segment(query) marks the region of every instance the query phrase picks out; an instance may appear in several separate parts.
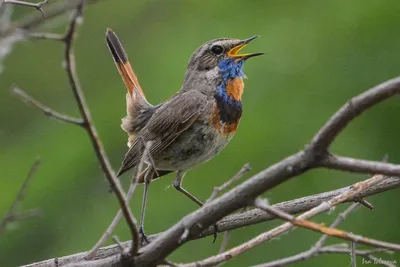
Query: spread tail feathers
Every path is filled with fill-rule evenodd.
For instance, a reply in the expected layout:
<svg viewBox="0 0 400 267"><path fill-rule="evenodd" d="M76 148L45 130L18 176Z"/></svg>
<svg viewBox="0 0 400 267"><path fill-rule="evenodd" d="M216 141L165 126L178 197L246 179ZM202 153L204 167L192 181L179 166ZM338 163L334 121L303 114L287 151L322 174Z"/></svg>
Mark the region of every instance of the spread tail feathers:
<svg viewBox="0 0 400 267"><path fill-rule="evenodd" d="M128 60L127 54L126 54L122 45L115 33L111 29L107 29L106 34L106 41L112 55L117 68L127 88L130 98L129 100L127 96L127 104L128 116L130 112L135 112L133 111L139 107L136 105L143 106L150 106L146 99L142 89L134 72Z"/></svg>

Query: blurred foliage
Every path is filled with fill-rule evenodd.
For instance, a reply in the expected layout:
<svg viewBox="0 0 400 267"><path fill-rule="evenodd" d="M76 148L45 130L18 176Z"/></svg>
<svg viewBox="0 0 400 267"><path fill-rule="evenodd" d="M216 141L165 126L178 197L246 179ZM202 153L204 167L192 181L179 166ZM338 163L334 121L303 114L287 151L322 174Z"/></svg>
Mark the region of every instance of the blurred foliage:
<svg viewBox="0 0 400 267"><path fill-rule="evenodd" d="M239 170L245 162L250 162L253 168L245 179L292 153L302 149L329 117L352 96L399 74L400 66L399 2L382 0L336 1L138 1L119 1L103 1L87 8L75 47L78 71L94 120L114 168L118 168L126 149L126 135L120 128L120 119L125 113L125 88L115 68L104 41L105 28L112 27L122 40L149 100L154 104L166 99L180 88L187 61L194 49L208 40L220 37L244 38L255 35L263 36L248 47L247 51L265 51L266 55L247 62L245 68L248 78L244 98L244 116L235 138L218 157L188 173L184 186L201 199L206 199L215 185L221 184ZM17 85L54 109L73 115L79 115L62 66L64 45L48 40L30 40L17 45L4 62L5 68L0 77L0 145L1 179L0 214L4 214L13 200L31 164L38 154L44 161L20 209L41 207L43 216L13 224L0 239L0 266L14 266L87 250L95 243L116 213L118 206L114 196L108 193L108 185L100 169L85 131L46 117L38 110L27 106L10 93L10 86ZM379 161L387 153L391 162L400 163L399 142L400 125L398 96L361 115L343 132L331 148L334 153ZM348 218L341 228L375 238L400 243L399 190L394 190L369 199L377 207L372 211L362 208ZM150 234L165 230L185 215L196 209L195 205L170 186L174 176L170 175L151 185L146 218L146 231ZM315 170L283 184L264 195L273 203L338 188L367 177L323 170ZM319 235L299 229L261 246L229 262L226 266L246 266L295 254L312 246ZM172 254L170 260L180 262L192 261L217 253L222 235L214 245L211 237L187 244ZM295 266L350 266L350 257L345 255L323 255ZM232 232L230 246L234 246L277 224L269 222ZM316 221L329 224L344 207L340 207L328 215L317 216ZM139 215L142 194L140 186L131 203L135 214ZM122 221L116 232L122 241L130 238L127 228ZM58 27L53 32L63 33L68 16L54 20ZM14 19L36 10L17 6ZM380 255L386 258L400 260L398 255ZM127 174L122 180L127 187L129 178Z"/></svg>

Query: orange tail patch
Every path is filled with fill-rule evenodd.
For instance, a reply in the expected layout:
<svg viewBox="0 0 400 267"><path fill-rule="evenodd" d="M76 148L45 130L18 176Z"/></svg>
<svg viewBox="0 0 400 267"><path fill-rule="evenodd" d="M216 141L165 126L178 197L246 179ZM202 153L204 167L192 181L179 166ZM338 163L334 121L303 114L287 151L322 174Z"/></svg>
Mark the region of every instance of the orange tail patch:
<svg viewBox="0 0 400 267"><path fill-rule="evenodd" d="M106 41L118 70L128 90L129 95L134 98L138 96L144 99L146 99L143 91L140 85L131 65L128 60L127 54L126 54L122 45L118 38L115 34L111 29L107 29L106 36Z"/></svg>

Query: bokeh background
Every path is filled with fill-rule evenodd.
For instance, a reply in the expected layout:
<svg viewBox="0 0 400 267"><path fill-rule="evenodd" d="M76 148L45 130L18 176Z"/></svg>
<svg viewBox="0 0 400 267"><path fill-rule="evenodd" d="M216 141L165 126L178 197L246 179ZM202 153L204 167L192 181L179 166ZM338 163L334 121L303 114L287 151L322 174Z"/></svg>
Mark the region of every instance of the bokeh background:
<svg viewBox="0 0 400 267"><path fill-rule="evenodd" d="M78 71L94 120L113 166L117 170L126 150L126 135L120 128L120 119L125 113L125 88L115 68L104 41L105 28L111 27L121 38L148 98L154 104L166 99L180 88L186 65L192 52L205 41L220 37L244 38L255 35L263 36L245 49L251 52L264 51L265 55L247 62L245 68L247 77L244 99L244 116L235 138L218 157L188 173L183 186L204 201L210 194L213 186L221 184L237 172L247 161L254 167L245 179L304 147L314 134L335 111L350 98L375 85L400 74L400 3L396 1L373 0L347 1L154 1L104 1L87 8L75 47ZM46 117L37 109L27 106L9 92L15 84L56 110L77 116L78 112L63 67L63 45L54 41L31 40L17 44L4 62L4 70L0 75L0 217L7 211L34 159L40 154L43 161L25 200L20 204L20 210L38 207L42 210L42 216L10 225L0 240L0 266L14 266L87 250L96 242L116 213L118 206L99 167L88 138L82 129ZM391 162L400 163L400 113L399 96L371 109L350 124L335 142L332 152L378 161L387 153ZM393 190L368 199L376 206L373 212L362 207L348 218L341 228L378 239L400 243L399 190ZM169 175L151 185L146 218L146 230L149 235L165 230L197 207L171 187L173 176ZM333 171L315 170L282 184L264 195L272 203L339 188L368 177ZM300 228L232 260L225 266L247 266L298 253L311 247L320 236ZM222 234L215 245L211 237L188 243L172 254L169 259L178 262L194 261L215 254L222 239ZM279 222L267 222L231 232L231 247L275 226ZM350 266L349 255L324 255L294 266ZM68 15L52 20L52 32L63 33ZM341 206L329 214L316 217L315 221L329 224L345 206ZM131 203L134 213L139 217L142 189L140 185ZM115 233L122 241L129 238L128 228L121 222ZM15 20L35 10L18 6L14 14ZM382 255L385 259L400 260L399 255ZM126 188L129 180L126 175L122 180ZM49 31L49 25L45 25L40 31Z"/></svg>

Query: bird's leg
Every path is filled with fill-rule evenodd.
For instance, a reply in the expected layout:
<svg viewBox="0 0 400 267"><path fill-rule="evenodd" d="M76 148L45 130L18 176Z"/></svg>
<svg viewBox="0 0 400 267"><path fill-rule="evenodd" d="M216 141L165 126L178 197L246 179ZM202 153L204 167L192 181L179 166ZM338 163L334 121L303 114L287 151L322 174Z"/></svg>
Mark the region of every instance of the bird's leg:
<svg viewBox="0 0 400 267"><path fill-rule="evenodd" d="M182 187L183 179L184 176L186 172L182 171L178 171L175 179L173 183L173 185L178 191L182 193L189 198L194 202L201 207L204 205L201 201ZM213 243L215 242L218 234L218 228L216 223L214 226L214 235L213 233L214 238Z"/></svg>
<svg viewBox="0 0 400 267"><path fill-rule="evenodd" d="M173 185L177 190L185 195L201 207L203 206L203 203L198 199L182 187L183 178L185 174L186 173L182 171L178 171L175 179L173 183Z"/></svg>
<svg viewBox="0 0 400 267"><path fill-rule="evenodd" d="M154 170L151 165L145 174L144 181L144 191L142 204L141 215L140 219L139 232L141 236L142 242L144 241L148 243L149 243L147 237L144 232L144 221L145 211L147 199L148 191L149 187L153 174L153 170Z"/></svg>

